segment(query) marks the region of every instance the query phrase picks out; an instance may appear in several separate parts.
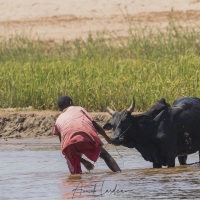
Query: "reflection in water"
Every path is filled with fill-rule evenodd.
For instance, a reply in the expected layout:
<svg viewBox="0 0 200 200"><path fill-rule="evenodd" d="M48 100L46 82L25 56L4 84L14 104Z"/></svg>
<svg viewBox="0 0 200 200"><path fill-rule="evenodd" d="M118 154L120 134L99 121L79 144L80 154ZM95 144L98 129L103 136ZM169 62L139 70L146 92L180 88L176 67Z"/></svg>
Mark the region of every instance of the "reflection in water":
<svg viewBox="0 0 200 200"><path fill-rule="evenodd" d="M54 200L77 199L85 200L88 199L124 199L128 198L133 199L199 199L200 193L200 169L199 164L195 164L187 166L181 166L177 163L176 168L152 169L152 163L143 160L137 150L121 147L117 147L119 154L111 144L105 147L114 157L122 169L123 173L112 173L100 158L95 164L95 169L90 173L83 168L84 173L81 175L70 175L64 159L61 154L59 144L55 143L45 144L28 144L8 145L4 144L0 146L0 199L25 199ZM194 154L189 156L188 162L191 163L198 161L198 154Z"/></svg>
<svg viewBox="0 0 200 200"><path fill-rule="evenodd" d="M126 170L119 174L113 176L112 174L104 174L82 175L82 177L79 181L78 179L72 181L68 179L63 180L63 199L92 199L96 198L109 199L122 199L126 198L139 199L183 199L199 199L200 191L200 169L193 167L178 167L174 170L170 169L144 169Z"/></svg>

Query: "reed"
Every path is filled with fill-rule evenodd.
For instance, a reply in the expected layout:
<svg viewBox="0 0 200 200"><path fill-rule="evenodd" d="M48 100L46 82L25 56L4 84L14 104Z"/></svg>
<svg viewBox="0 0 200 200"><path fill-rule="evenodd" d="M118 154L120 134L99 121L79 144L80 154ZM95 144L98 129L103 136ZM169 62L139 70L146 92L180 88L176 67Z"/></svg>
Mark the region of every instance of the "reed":
<svg viewBox="0 0 200 200"><path fill-rule="evenodd" d="M133 94L136 100L136 109L139 111L147 110L157 99L164 97L170 103L180 96L195 96L200 97L200 82L199 84L200 62L199 27L192 28L182 27L170 18L168 27L163 30L153 30L147 27L143 29L134 29L134 33L130 31L128 38L123 39L118 36L112 36L108 41L106 33L97 34L94 38L90 33L86 41L81 40L77 40L69 44L63 41L62 44L49 45L39 40L33 41L28 38L17 36L9 40L1 40L0 45L0 108L15 107L15 108L32 106L36 109L57 109L57 98L61 95L69 95L73 98L75 103L84 107L91 111L104 111L107 103L114 109L119 110L127 108L130 105Z"/></svg>

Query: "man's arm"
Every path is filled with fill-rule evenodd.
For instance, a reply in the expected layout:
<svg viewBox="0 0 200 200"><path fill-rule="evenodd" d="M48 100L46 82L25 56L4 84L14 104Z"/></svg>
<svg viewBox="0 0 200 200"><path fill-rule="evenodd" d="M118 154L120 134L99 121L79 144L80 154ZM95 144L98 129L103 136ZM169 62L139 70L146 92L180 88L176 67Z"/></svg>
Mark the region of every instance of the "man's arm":
<svg viewBox="0 0 200 200"><path fill-rule="evenodd" d="M93 125L99 134L103 136L108 143L111 144L111 140L109 136L108 136L104 130L96 121L92 121Z"/></svg>
<svg viewBox="0 0 200 200"><path fill-rule="evenodd" d="M61 134L58 129L56 125L55 124L53 131L53 135L55 135L59 137L60 143L61 141Z"/></svg>
<svg viewBox="0 0 200 200"><path fill-rule="evenodd" d="M61 143L61 135L62 134L58 133L59 139Z"/></svg>
<svg viewBox="0 0 200 200"><path fill-rule="evenodd" d="M109 136L107 136L106 132L104 130L97 122L93 120L84 108L81 109L83 110L81 110L86 117L90 120L92 121L93 125L99 134L103 136L106 140L107 142L111 144L111 140Z"/></svg>

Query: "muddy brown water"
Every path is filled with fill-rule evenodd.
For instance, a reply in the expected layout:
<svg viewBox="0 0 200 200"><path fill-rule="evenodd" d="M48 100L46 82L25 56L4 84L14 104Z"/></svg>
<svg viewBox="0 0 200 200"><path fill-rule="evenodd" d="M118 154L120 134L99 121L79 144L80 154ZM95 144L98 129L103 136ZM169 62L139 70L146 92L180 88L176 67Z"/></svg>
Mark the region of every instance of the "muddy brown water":
<svg viewBox="0 0 200 200"><path fill-rule="evenodd" d="M50 140L32 140L30 141L20 140L16 142L0 142L0 200L17 200L21 199L40 200L53 200L80 199L84 200L89 199L174 199L200 199L200 168L199 164L194 164L186 166L179 166L177 159L176 162L176 167L172 168L152 169L152 163L143 160L138 152L134 149L129 149L122 147L116 147L109 145L104 146L113 156L123 171L120 173L112 173L100 158L95 164L95 169L90 173L83 167L83 175L70 175L64 158L61 154L58 140L52 139ZM188 163L194 163L198 161L198 154L196 153L189 156Z"/></svg>

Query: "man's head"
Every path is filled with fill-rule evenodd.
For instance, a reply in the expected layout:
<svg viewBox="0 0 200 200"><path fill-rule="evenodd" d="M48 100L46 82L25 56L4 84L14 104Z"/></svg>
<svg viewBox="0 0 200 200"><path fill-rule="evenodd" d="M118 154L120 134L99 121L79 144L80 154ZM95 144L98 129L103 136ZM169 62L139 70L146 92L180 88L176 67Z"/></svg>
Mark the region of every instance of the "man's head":
<svg viewBox="0 0 200 200"><path fill-rule="evenodd" d="M58 100L58 107L60 111L62 111L66 108L73 105L73 103L72 99L68 96L61 96Z"/></svg>

